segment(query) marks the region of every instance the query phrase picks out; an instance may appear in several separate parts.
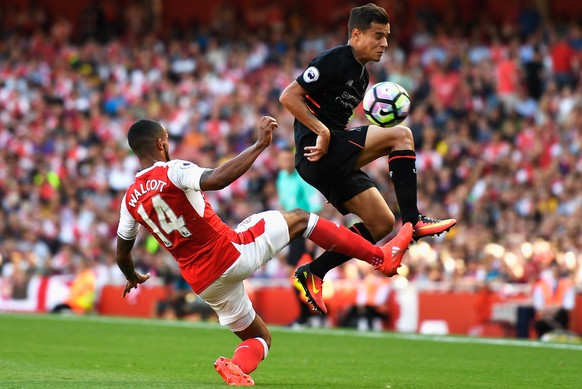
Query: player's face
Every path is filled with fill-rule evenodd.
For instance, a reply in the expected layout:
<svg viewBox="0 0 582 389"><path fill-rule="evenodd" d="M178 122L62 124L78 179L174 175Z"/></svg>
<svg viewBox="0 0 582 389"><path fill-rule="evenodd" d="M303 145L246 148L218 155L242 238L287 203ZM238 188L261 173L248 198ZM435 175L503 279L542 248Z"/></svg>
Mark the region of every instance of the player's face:
<svg viewBox="0 0 582 389"><path fill-rule="evenodd" d="M365 31L355 30L350 41L353 48L359 61L364 64L370 61L378 62L383 54L388 45L387 39L390 33L390 24L386 24L372 23L371 27Z"/></svg>

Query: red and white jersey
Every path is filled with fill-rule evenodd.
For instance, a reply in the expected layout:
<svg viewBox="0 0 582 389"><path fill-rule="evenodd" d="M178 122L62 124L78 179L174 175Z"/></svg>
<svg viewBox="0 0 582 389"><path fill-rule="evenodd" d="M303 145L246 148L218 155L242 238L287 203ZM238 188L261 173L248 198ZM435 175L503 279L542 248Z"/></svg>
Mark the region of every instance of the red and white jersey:
<svg viewBox="0 0 582 389"><path fill-rule="evenodd" d="M214 211L200 190L200 178L207 169L202 168L191 162L182 160L173 160L168 162L159 162L137 173L134 182L128 189L122 200L119 225L117 232L120 237L126 240L133 240L137 235L140 225L145 226L148 230L177 260L183 276L196 293L200 293L227 270L241 256L235 245L248 243L265 231L258 231L254 228L238 233L225 224ZM256 225L257 229L264 229L264 225Z"/></svg>

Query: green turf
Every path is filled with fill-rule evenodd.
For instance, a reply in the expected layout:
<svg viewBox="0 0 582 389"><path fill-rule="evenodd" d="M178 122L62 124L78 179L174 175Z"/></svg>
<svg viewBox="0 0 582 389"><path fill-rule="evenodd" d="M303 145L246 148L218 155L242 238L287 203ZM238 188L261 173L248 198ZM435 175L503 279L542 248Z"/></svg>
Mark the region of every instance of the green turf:
<svg viewBox="0 0 582 389"><path fill-rule="evenodd" d="M273 345L269 356L252 375L257 387L310 389L325 388L389 388L393 389L426 388L509 388L582 388L582 346L544 344L533 341L512 341L457 337L432 337L391 333L364 333L341 330L312 330L298 331L272 326ZM100 317L80 317L45 315L18 315L0 314L0 388L226 388L225 384L213 369L212 363L220 355L231 357L238 340L228 330L213 324Z"/></svg>

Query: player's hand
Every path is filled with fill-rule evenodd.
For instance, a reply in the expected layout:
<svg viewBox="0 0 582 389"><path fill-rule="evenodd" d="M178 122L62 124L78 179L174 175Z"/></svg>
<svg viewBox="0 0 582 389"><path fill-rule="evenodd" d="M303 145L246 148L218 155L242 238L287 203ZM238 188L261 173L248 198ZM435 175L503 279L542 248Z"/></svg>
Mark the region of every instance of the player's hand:
<svg viewBox="0 0 582 389"><path fill-rule="evenodd" d="M262 147L266 148L271 144L273 135L273 129L278 128L278 124L275 118L268 116L263 116L260 121L259 126L259 131L257 143Z"/></svg>
<svg viewBox="0 0 582 389"><path fill-rule="evenodd" d="M147 281L150 277L151 275L148 271L148 273L144 275L136 272L136 279L131 281L127 281L127 282L123 291L122 298L124 298L126 294L128 294L133 288L137 288L138 285L143 283Z"/></svg>
<svg viewBox="0 0 582 389"><path fill-rule="evenodd" d="M314 162L319 160L327 154L330 140L330 133L328 132L323 135L317 135L316 144L313 146L308 146L304 148L305 152L304 155L308 161Z"/></svg>

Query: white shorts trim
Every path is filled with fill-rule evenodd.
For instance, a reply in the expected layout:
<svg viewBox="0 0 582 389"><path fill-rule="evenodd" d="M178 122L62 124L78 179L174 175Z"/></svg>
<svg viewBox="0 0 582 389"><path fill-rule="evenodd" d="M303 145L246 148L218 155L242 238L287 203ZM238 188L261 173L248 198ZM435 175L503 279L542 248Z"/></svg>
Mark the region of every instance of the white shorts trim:
<svg viewBox="0 0 582 389"><path fill-rule="evenodd" d="M233 332L239 332L244 330L250 326L254 320L256 316L256 313L253 308L249 313L235 321L235 322L228 324L228 326L231 330Z"/></svg>

